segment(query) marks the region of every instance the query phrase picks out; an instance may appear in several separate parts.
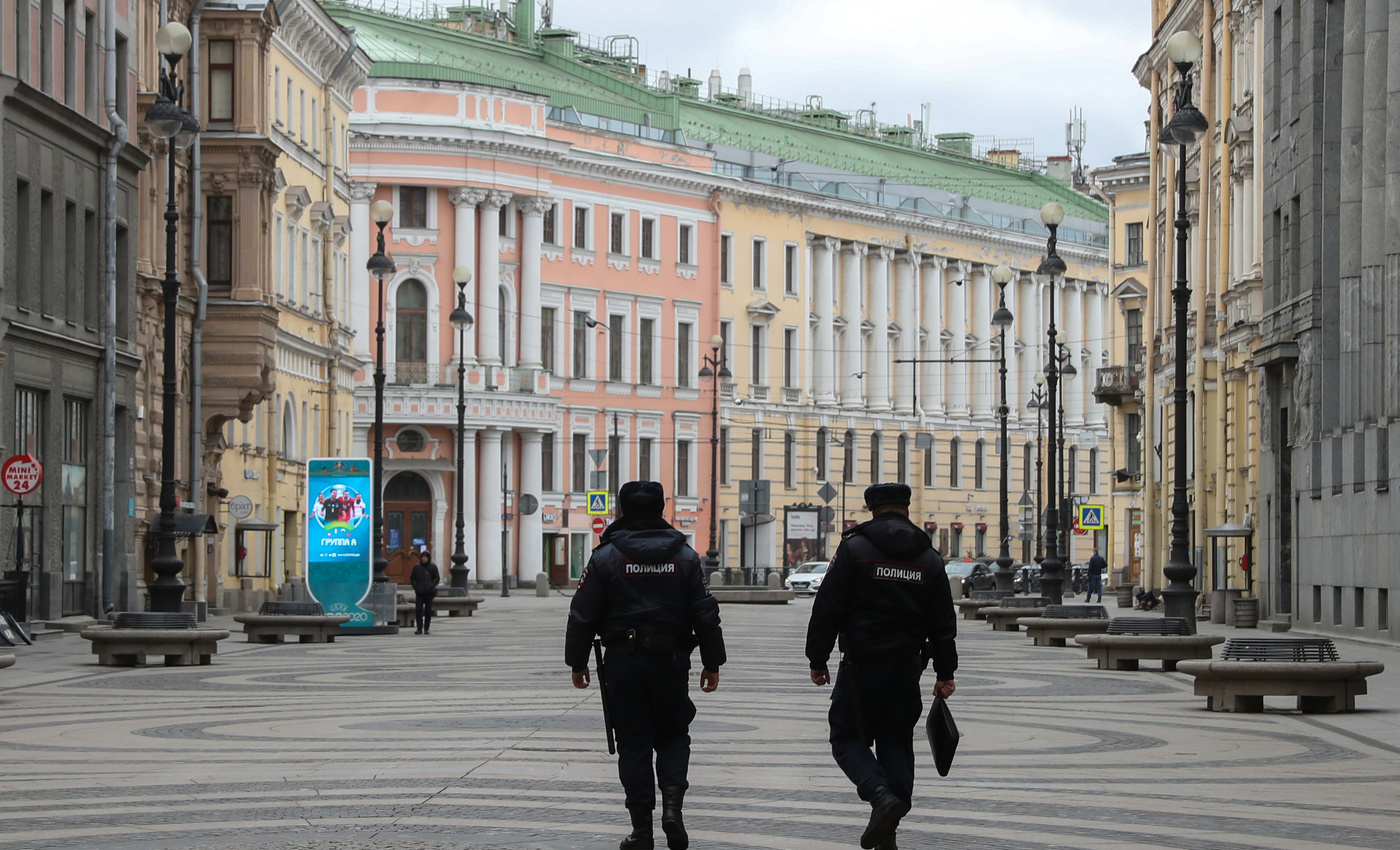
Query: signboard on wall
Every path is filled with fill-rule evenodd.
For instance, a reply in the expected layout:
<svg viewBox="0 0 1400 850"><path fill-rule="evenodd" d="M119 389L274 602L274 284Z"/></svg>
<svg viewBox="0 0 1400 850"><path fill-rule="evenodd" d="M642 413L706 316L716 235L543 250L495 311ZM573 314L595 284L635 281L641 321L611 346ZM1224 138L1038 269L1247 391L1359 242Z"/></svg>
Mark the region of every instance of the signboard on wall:
<svg viewBox="0 0 1400 850"><path fill-rule="evenodd" d="M343 614L352 617L342 628L373 627L373 613L359 605L368 594L372 583L371 527L374 505L371 481L372 461L367 458L310 459L307 464L308 494L306 540L306 571L308 591L313 599L321 604L327 614Z"/></svg>
<svg viewBox="0 0 1400 850"><path fill-rule="evenodd" d="M820 520L818 508L813 507L809 509L797 508L787 508L785 513L784 567L791 568L808 560L816 560L819 556Z"/></svg>

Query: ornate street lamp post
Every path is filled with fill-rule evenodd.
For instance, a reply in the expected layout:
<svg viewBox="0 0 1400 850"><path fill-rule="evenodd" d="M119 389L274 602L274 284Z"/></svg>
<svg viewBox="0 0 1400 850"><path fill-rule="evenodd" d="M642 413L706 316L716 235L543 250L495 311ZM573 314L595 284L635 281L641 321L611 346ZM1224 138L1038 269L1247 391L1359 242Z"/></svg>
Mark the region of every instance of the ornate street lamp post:
<svg viewBox="0 0 1400 850"><path fill-rule="evenodd" d="M1187 210L1187 148L1199 139L1210 127L1205 117L1192 103L1191 69L1202 57L1202 41L1192 33L1181 30L1167 40L1166 53L1179 72L1174 94L1174 116L1160 132L1159 141L1165 151L1178 158L1177 197L1175 222L1176 238L1175 279L1172 292L1175 310L1175 335L1173 409L1173 489L1170 551L1164 574L1170 583L1163 591L1165 616L1185 618L1194 631L1194 615L1197 592L1192 584L1197 571L1190 558L1190 532L1187 508L1186 478L1187 474L1186 436L1188 425L1186 411L1187 324L1191 293L1186 275L1188 233L1190 225Z"/></svg>
<svg viewBox="0 0 1400 850"><path fill-rule="evenodd" d="M1036 453L1035 546L1034 560L1037 565L1041 564L1044 558L1042 520L1043 503L1042 454L1042 431L1045 411L1048 403L1045 390L1046 380L1044 371L1035 373L1034 380L1036 386L1032 393L1028 408L1037 410Z"/></svg>
<svg viewBox="0 0 1400 850"><path fill-rule="evenodd" d="M1056 423L1054 413L1060 376L1058 359L1053 355L1057 338L1055 323L1055 277L1065 273L1067 266L1057 253L1057 230L1064 217L1062 205L1051 201L1042 207L1041 217L1049 232L1046 256L1037 269L1039 273L1047 276L1049 287L1048 308L1047 351L1052 352L1045 369L1046 383L1046 401L1050 409L1048 439L1052 449L1049 476L1052 492L1058 477L1054 447L1056 439ZM1041 592L1053 604L1062 604L1063 568L1059 554L1057 537L1052 530L1048 551L1042 563ZM1047 527L1053 530L1059 528L1059 513L1057 501L1052 494L1047 515Z"/></svg>
<svg viewBox="0 0 1400 850"><path fill-rule="evenodd" d="M998 410L1000 422L1000 480L999 484L1000 542L995 579L997 591L1009 595L1014 592L1014 573L1011 568L1013 560L1010 551L1010 535L1008 497L1009 479L1009 442L1008 427L1009 409L1007 397L1006 332L1015 319L1006 305L1005 288L1014 276L1012 269L1004 263L992 269L991 276L999 291L999 306L991 318L991 324L997 329L999 342L998 363L1000 386L1000 404Z"/></svg>
<svg viewBox="0 0 1400 850"><path fill-rule="evenodd" d="M466 309L466 287L472 280L471 269L464 267L458 267L453 269L453 278L458 290L456 306L449 317L452 324L458 332L458 365L457 369L458 389L456 449L456 484L455 505L456 521L455 548L451 558L451 586L467 588L470 569L466 566L469 556L465 553L464 482L465 377L465 333L473 327L474 319Z"/></svg>
<svg viewBox="0 0 1400 850"><path fill-rule="evenodd" d="M374 376L375 393L374 424L374 461L373 474L374 514L372 527L373 573L373 583L386 583L388 578L385 572L387 564L383 542L383 415L385 379L384 364L385 327L384 323L385 303L384 281L396 273L396 264L385 252L384 228L393 218L394 208L389 202L381 200L373 203L370 208L371 220L377 225L377 251L368 261L366 267L378 282L378 319L376 325L376 362Z"/></svg>
<svg viewBox="0 0 1400 850"><path fill-rule="evenodd" d="M176 447L179 442L176 419L177 393L177 318L180 283L177 274L177 227L180 216L176 204L176 150L194 142L200 126L181 106L184 88L176 72L179 61L190 49L193 41L189 30L179 22L169 21L158 30L155 41L157 51L165 58L165 65L160 72L158 97L146 113L145 122L152 136L165 140L167 160L166 253L163 285L164 307L163 345L163 400L160 507L157 529L158 551L151 564L156 577L149 590L151 610L155 612L181 612L186 586L178 577L184 565L176 550L175 512L177 507L176 480Z"/></svg>
<svg viewBox="0 0 1400 850"><path fill-rule="evenodd" d="M732 374L726 364L723 349L723 337L715 333L709 340L713 355L703 356L703 365L698 377L712 379L713 389L711 419L712 426L710 440L711 456L710 508L709 515L709 547L706 553L706 576L718 570L719 556L717 533L717 516L719 508L717 502L719 426L718 414L719 380L731 378Z"/></svg>
<svg viewBox="0 0 1400 850"><path fill-rule="evenodd" d="M1067 482L1074 473L1066 463L1065 443L1067 430L1065 423L1064 393L1061 392L1056 409L1050 411L1051 417L1058 417L1058 439L1051 441L1051 450L1057 454L1059 475L1052 483L1052 499L1059 508L1059 523L1053 532L1059 536L1060 551L1063 557L1062 566L1066 568L1072 567L1071 549L1073 514L1072 507L1066 502L1069 492ZM1067 345L1068 335L1062 330L1056 332L1052 355L1056 362L1062 384L1076 378L1078 373Z"/></svg>

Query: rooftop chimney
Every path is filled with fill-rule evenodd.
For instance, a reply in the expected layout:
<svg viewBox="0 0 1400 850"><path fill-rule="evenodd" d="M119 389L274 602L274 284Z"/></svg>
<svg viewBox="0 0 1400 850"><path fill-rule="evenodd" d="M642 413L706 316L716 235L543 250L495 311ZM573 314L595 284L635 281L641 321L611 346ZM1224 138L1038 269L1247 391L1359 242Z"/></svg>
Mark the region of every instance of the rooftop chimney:
<svg viewBox="0 0 1400 850"><path fill-rule="evenodd" d="M722 91L722 78L719 70L712 70L708 80L708 98L713 101Z"/></svg>

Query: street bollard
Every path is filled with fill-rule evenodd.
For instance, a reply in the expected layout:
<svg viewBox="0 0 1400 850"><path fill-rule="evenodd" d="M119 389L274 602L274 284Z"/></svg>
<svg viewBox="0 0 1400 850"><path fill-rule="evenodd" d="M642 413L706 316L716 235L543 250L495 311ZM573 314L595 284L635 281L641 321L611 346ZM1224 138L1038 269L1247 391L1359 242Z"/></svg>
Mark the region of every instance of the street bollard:
<svg viewBox="0 0 1400 850"><path fill-rule="evenodd" d="M537 597L544 598L549 597L549 578L546 573L541 572L536 575L535 582L535 593Z"/></svg>
<svg viewBox="0 0 1400 850"><path fill-rule="evenodd" d="M709 582L710 586L714 587L723 585L723 574L717 570L712 572L709 577Z"/></svg>
<svg viewBox="0 0 1400 850"><path fill-rule="evenodd" d="M773 571L768 573L766 584L768 589L773 590L778 590L782 589L781 578L780 573Z"/></svg>

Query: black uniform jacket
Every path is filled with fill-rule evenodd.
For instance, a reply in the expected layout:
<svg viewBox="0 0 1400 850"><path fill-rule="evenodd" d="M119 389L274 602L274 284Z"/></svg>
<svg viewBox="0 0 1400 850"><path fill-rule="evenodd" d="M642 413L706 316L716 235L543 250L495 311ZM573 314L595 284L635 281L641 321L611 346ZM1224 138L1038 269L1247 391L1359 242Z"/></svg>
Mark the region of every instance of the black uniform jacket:
<svg viewBox="0 0 1400 850"><path fill-rule="evenodd" d="M437 565L430 561L426 564L420 562L415 564L411 572L410 582L415 592L421 594L434 594L440 582L440 574Z"/></svg>
<svg viewBox="0 0 1400 850"><path fill-rule="evenodd" d="M807 634L806 654L813 669L825 669L839 633L842 651L857 659L895 658L924 652L932 659L938 680L952 679L958 663L955 644L956 618L943 558L932 547L928 534L898 513L886 513L845 532L815 600Z"/></svg>
<svg viewBox="0 0 1400 850"><path fill-rule="evenodd" d="M661 518L616 522L606 530L583 573L571 604L566 634L565 661L574 672L588 669L591 640L598 634L607 643L632 631L672 635L684 651L699 646L703 668L716 672L726 660L718 604L704 585L699 556L686 544L684 536Z"/></svg>

